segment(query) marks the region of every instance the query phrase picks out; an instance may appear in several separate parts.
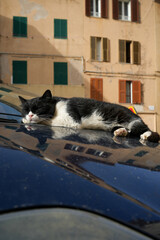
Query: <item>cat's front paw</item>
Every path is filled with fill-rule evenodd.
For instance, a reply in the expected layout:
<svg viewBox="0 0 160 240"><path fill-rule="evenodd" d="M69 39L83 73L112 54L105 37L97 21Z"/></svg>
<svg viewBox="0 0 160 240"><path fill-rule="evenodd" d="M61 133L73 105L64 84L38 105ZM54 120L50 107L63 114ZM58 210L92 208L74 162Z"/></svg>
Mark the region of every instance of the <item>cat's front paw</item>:
<svg viewBox="0 0 160 240"><path fill-rule="evenodd" d="M25 124L29 123L26 118L22 118L22 122Z"/></svg>
<svg viewBox="0 0 160 240"><path fill-rule="evenodd" d="M128 133L128 131L124 128L120 128L114 131L114 136L118 137L116 136L125 137L126 137Z"/></svg>

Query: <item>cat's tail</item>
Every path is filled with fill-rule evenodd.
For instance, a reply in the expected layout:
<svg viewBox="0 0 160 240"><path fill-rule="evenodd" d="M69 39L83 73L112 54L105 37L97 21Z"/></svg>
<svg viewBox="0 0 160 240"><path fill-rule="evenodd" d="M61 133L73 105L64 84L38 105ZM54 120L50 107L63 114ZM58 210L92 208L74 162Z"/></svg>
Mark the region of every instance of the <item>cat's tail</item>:
<svg viewBox="0 0 160 240"><path fill-rule="evenodd" d="M146 140L150 142L153 142L158 143L160 140L160 136L157 132L153 132L149 130L150 131L147 131L140 135L140 137L142 140Z"/></svg>

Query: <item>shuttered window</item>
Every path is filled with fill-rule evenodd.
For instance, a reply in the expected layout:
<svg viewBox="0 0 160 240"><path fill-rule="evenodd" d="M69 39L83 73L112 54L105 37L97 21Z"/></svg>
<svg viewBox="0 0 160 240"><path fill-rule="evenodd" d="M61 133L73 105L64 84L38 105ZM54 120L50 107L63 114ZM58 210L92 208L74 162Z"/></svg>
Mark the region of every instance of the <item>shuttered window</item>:
<svg viewBox="0 0 160 240"><path fill-rule="evenodd" d="M95 37L91 37L91 60L101 61L108 62L110 61L110 40L106 38Z"/></svg>
<svg viewBox="0 0 160 240"><path fill-rule="evenodd" d="M108 11L109 13L108 4L108 0L102 0L101 3L101 17L104 18L108 18Z"/></svg>
<svg viewBox="0 0 160 240"><path fill-rule="evenodd" d="M140 43L136 41L120 40L119 41L119 62L124 63L128 63L137 64L137 65L141 64L141 50Z"/></svg>
<svg viewBox="0 0 160 240"><path fill-rule="evenodd" d="M125 45L126 41L124 40L119 40L119 62L125 63L126 61L126 43Z"/></svg>
<svg viewBox="0 0 160 240"><path fill-rule="evenodd" d="M91 58L92 60L96 60L96 37L91 37Z"/></svg>
<svg viewBox="0 0 160 240"><path fill-rule="evenodd" d="M136 104L136 103L139 104L141 103L141 82L139 81L133 81L132 84L132 89L133 99L133 103Z"/></svg>
<svg viewBox="0 0 160 240"><path fill-rule="evenodd" d="M90 97L93 99L100 100L98 101L103 101L103 79L99 78L91 78L90 83Z"/></svg>
<svg viewBox="0 0 160 240"><path fill-rule="evenodd" d="M139 4L138 0L127 0L129 1L123 0L112 0L112 3L113 19L118 20L118 19L123 20L135 22L139 22L140 21Z"/></svg>
<svg viewBox="0 0 160 240"><path fill-rule="evenodd" d="M57 85L67 85L68 83L68 64L65 62L54 62L54 84Z"/></svg>
<svg viewBox="0 0 160 240"><path fill-rule="evenodd" d="M27 84L27 61L13 61L12 66L13 70L12 68L13 72L13 84Z"/></svg>
<svg viewBox="0 0 160 240"><path fill-rule="evenodd" d="M61 39L67 39L67 20L63 19L54 19L54 38Z"/></svg>
<svg viewBox="0 0 160 240"><path fill-rule="evenodd" d="M20 17L14 16L13 19L13 36L16 37L27 37L27 17Z"/></svg>
<svg viewBox="0 0 160 240"><path fill-rule="evenodd" d="M108 18L108 0L85 0L85 13L87 17L93 16L96 17Z"/></svg>
<svg viewBox="0 0 160 240"><path fill-rule="evenodd" d="M126 81L124 80L119 80L119 103L126 103Z"/></svg>
<svg viewBox="0 0 160 240"><path fill-rule="evenodd" d="M110 60L110 40L106 38L103 38L103 61L105 62L109 62Z"/></svg>
<svg viewBox="0 0 160 240"><path fill-rule="evenodd" d="M87 17L91 16L91 1L89 0L85 0L85 6L86 16L89 16Z"/></svg>
<svg viewBox="0 0 160 240"><path fill-rule="evenodd" d="M119 103L125 103L140 104L141 102L141 82L139 81L133 81L119 80Z"/></svg>
<svg viewBox="0 0 160 240"><path fill-rule="evenodd" d="M140 18L139 20L139 4L138 0L131 0L131 16L132 22L139 22Z"/></svg>
<svg viewBox="0 0 160 240"><path fill-rule="evenodd" d="M113 10L112 8L113 12L113 19L118 20L119 18L119 11L118 4L118 0L112 0L112 6Z"/></svg>
<svg viewBox="0 0 160 240"><path fill-rule="evenodd" d="M133 41L133 63L136 64L140 64L141 62L141 47L139 42L135 41L134 43Z"/></svg>

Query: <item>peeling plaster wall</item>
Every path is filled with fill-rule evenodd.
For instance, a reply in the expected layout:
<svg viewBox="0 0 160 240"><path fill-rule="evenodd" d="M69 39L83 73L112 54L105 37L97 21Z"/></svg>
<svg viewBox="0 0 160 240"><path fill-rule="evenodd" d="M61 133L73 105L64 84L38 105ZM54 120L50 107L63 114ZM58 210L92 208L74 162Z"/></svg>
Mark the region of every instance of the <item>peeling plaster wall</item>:
<svg viewBox="0 0 160 240"><path fill-rule="evenodd" d="M1 39L1 52L6 52L6 55L2 54L1 59L1 79L6 83L11 83L12 75L12 60L26 60L28 64L28 83L26 87L36 90L39 83L44 89L47 85L54 88L53 69L53 61L68 62L68 87L56 86L59 95L68 96L77 86L86 91L80 91L86 97L90 97L90 78L103 78L103 100L118 103L118 84L120 79L132 81L137 80L141 81L143 90L142 104L137 106L138 112L145 112L149 111L149 106L154 106L155 110L151 112L155 116L156 112L158 130L160 131L160 71L160 38L160 4L159 0L155 1L147 0L139 0L140 6L141 23L136 23L114 20L112 16L112 0L109 1L109 19L89 17L85 17L85 1L79 0L1 0L1 27L0 31ZM134 41L139 41L141 45L141 65L119 63L119 47L118 43L119 39ZM103 62L91 61L90 36L105 37L110 39L110 45L111 61L107 63ZM27 16L27 29L28 33L27 38L19 38L13 37L13 16ZM67 26L68 36L67 40L61 39L54 39L54 26L53 22L54 18L67 19ZM150 119L151 115L147 118Z"/></svg>
<svg viewBox="0 0 160 240"><path fill-rule="evenodd" d="M41 5L37 3L27 0L19 0L20 6L21 6L21 10L20 12L22 16L26 16L32 12L33 10L34 12L34 17L33 17L35 21L39 21L38 20L47 18L48 14L48 11Z"/></svg>

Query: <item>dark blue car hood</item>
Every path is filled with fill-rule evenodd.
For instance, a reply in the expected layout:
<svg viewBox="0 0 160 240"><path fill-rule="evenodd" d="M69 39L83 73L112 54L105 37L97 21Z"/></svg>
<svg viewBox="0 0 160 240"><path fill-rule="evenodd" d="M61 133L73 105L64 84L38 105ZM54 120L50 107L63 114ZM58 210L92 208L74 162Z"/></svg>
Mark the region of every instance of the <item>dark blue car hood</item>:
<svg viewBox="0 0 160 240"><path fill-rule="evenodd" d="M0 174L1 178L0 185L0 209L1 213L25 209L47 207L66 207L87 210L110 218L138 229L156 238L160 238L160 145L156 144L142 145L138 139L122 138L113 138L112 134L109 134L102 131L76 130L56 127L52 128L40 125L26 126L16 123L0 123Z"/></svg>

